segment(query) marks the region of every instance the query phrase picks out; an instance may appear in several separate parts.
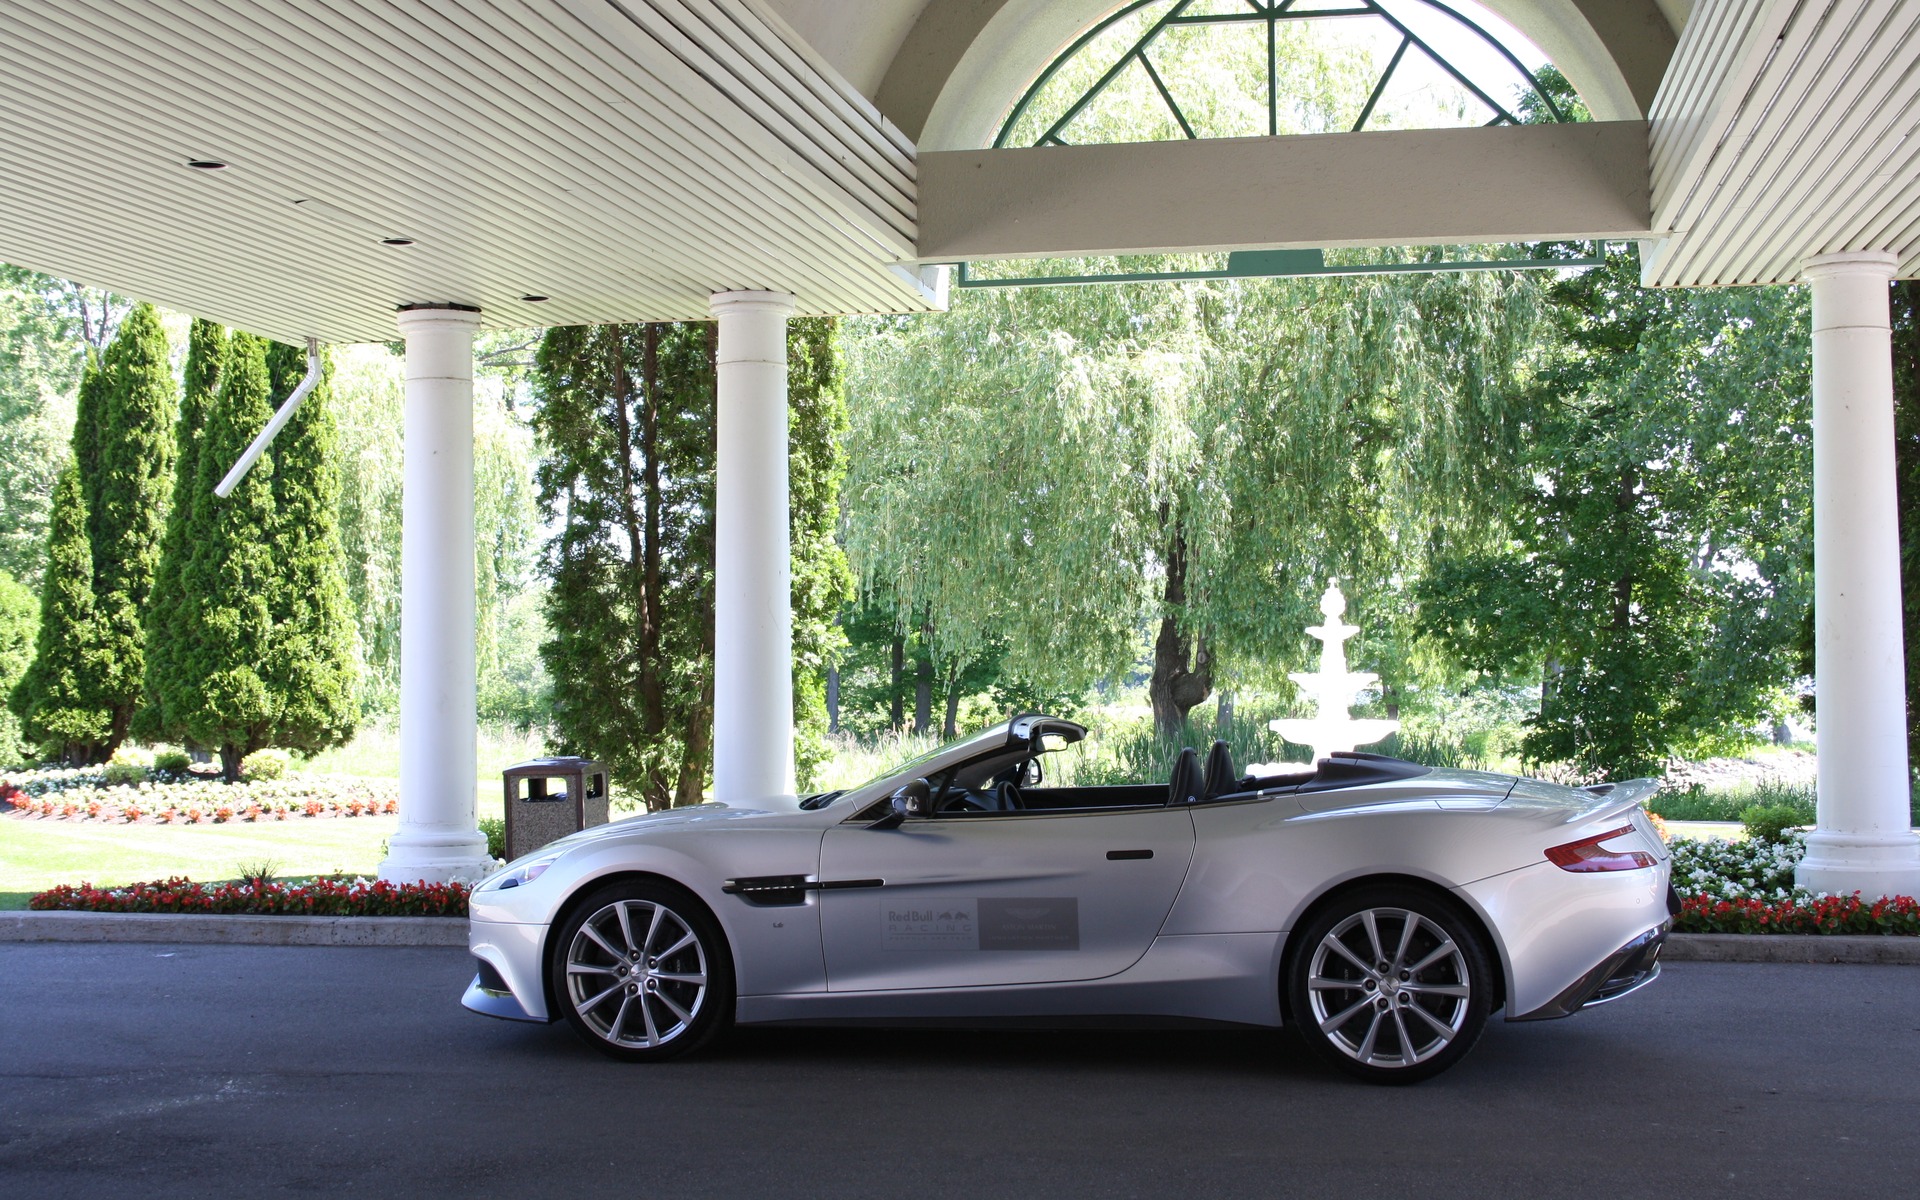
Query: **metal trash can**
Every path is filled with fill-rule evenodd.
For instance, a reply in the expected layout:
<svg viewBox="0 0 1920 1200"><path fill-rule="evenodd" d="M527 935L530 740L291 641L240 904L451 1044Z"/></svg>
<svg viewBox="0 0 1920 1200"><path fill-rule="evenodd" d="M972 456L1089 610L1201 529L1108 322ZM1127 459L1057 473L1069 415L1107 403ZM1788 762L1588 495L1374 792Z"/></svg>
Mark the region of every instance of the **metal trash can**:
<svg viewBox="0 0 1920 1200"><path fill-rule="evenodd" d="M606 769L602 763L577 757L554 757L533 760L511 766L503 772L505 808L504 825L506 858L511 861L573 832L610 820Z"/></svg>

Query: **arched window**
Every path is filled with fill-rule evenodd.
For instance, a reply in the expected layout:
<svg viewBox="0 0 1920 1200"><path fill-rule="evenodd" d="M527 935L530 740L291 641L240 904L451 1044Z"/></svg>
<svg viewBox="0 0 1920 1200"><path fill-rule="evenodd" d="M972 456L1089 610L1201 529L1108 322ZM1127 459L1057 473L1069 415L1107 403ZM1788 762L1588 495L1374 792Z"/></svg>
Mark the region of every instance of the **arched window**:
<svg viewBox="0 0 1920 1200"><path fill-rule="evenodd" d="M1505 124L1533 120L1565 120L1568 116L1521 57L1540 54L1516 34L1458 0L1135 0L1087 31L1043 72L1013 107L994 143L998 147L1229 137Z"/></svg>

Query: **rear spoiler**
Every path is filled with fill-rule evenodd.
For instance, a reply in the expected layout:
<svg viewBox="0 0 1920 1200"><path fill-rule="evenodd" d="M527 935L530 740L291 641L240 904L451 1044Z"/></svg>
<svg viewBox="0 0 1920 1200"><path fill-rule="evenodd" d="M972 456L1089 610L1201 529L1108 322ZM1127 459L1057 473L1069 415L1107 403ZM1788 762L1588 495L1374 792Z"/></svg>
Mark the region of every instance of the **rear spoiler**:
<svg viewBox="0 0 1920 1200"><path fill-rule="evenodd" d="M1637 778L1625 781L1595 784L1579 789L1595 796L1614 801L1614 806L1604 811L1620 811L1640 804L1657 792L1661 784L1661 780L1649 778Z"/></svg>

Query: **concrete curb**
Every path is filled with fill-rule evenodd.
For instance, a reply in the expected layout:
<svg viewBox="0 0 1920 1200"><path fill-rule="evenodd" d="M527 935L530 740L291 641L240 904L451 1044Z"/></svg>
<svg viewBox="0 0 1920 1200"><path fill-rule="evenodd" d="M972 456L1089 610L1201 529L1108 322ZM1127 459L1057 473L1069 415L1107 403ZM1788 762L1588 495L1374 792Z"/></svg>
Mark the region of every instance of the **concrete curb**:
<svg viewBox="0 0 1920 1200"><path fill-rule="evenodd" d="M1663 962L1818 963L1920 965L1920 937L1886 936L1675 934L1669 937L1660 957Z"/></svg>
<svg viewBox="0 0 1920 1200"><path fill-rule="evenodd" d="M47 942L120 942L302 946L466 946L468 925L463 917L368 917L278 916L13 911L0 913L0 943ZM1920 965L1920 937L1860 936L1675 934L1666 943L1661 960L1668 962L1825 963Z"/></svg>
<svg viewBox="0 0 1920 1200"><path fill-rule="evenodd" d="M116 942L229 944L281 946L467 946L468 921L458 917L358 917L123 913L60 911L0 911L0 942Z"/></svg>

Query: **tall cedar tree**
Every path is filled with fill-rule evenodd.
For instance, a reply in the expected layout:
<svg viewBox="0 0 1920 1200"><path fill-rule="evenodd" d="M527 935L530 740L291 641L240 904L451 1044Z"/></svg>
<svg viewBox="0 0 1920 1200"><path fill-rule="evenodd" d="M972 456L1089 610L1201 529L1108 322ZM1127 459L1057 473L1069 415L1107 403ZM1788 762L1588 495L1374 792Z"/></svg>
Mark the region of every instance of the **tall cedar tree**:
<svg viewBox="0 0 1920 1200"><path fill-rule="evenodd" d="M271 743L281 715L277 694L269 679L277 575L270 541L275 536L273 458L264 456L226 499L215 497L213 489L270 417L265 340L238 331L229 339L218 394L208 413L200 450L186 540L192 550L182 569L177 672L160 681L161 702L191 740L218 751L227 780L236 780L244 756Z"/></svg>
<svg viewBox="0 0 1920 1200"><path fill-rule="evenodd" d="M48 559L41 586L42 622L34 662L9 698L29 741L41 744L70 766L101 762L111 755L113 715L106 689L112 665L104 652L106 643L94 602L94 561L90 543L86 480L99 470L99 427L110 384L104 371L89 359L78 387L69 481L63 478L55 486L50 517Z"/></svg>
<svg viewBox="0 0 1920 1200"><path fill-rule="evenodd" d="M332 363L323 355L323 376L273 443L274 558L273 635L269 683L276 693L279 720L271 744L311 754L351 739L358 718L355 623L347 588L337 517L340 489L336 450L338 440L329 377ZM306 374L307 364L303 350L274 342L266 358L272 397L288 397Z"/></svg>
<svg viewBox="0 0 1920 1200"><path fill-rule="evenodd" d="M554 682L553 714L563 746L605 760L619 783L638 792L651 809L698 801L703 795L711 744L713 394L715 331L710 324L644 324L549 329L537 353L534 377L539 406L533 422L545 449L538 473L541 505L558 530L545 549L551 579L546 613L553 634L541 649Z"/></svg>
<svg viewBox="0 0 1920 1200"><path fill-rule="evenodd" d="M82 475L93 569L94 610L106 656L99 696L109 709L110 728L103 753L109 756L127 735L144 690L144 638L142 620L153 584L169 491L172 487L177 396L169 343L153 305L140 303L129 312L103 356L93 471Z"/></svg>
<svg viewBox="0 0 1920 1200"><path fill-rule="evenodd" d="M184 370L184 385L175 434L176 455L173 494L161 540L152 593L161 601L148 606L145 616L146 643L144 704L135 715L133 733L148 742L189 740L181 715L168 706L165 681L179 674L192 657L182 605L172 602L182 595L187 562L194 550L192 522L202 438L216 398L227 337L225 328L215 323L197 318L192 324Z"/></svg>
<svg viewBox="0 0 1920 1200"><path fill-rule="evenodd" d="M789 321L787 342L790 427L789 474L796 777L801 789L810 786L818 769L831 756L827 740L826 673L847 642L836 618L853 593L853 575L836 535L840 512L840 490L847 471L845 441L849 426L845 398L844 365L838 342L839 322L833 318L802 318Z"/></svg>
<svg viewBox="0 0 1920 1200"><path fill-rule="evenodd" d="M554 722L567 748L599 757L653 809L700 801L711 761L713 620L714 325L692 323L550 329L540 347L534 378L541 405L534 421L545 451L539 474L541 504L559 530L547 546L549 641L541 648L554 683ZM834 321L798 320L789 324L790 486L793 543L796 721L802 730L798 767L806 778L823 753L825 666L839 642L831 621L850 590L850 574L831 537L844 458L838 443L845 419Z"/></svg>
<svg viewBox="0 0 1920 1200"><path fill-rule="evenodd" d="M110 713L95 690L106 671L106 655L93 609L92 557L86 532L85 505L77 467L69 466L57 479L52 505L47 567L43 579L40 620L33 660L9 697L25 737L73 766L101 761L111 725Z"/></svg>
<svg viewBox="0 0 1920 1200"><path fill-rule="evenodd" d="M1901 554L1910 760L1920 764L1920 282L1902 279L1891 284L1891 303L1895 413L1895 439ZM1813 675L1813 617L1811 606L1804 625L1801 668L1805 674Z"/></svg>

